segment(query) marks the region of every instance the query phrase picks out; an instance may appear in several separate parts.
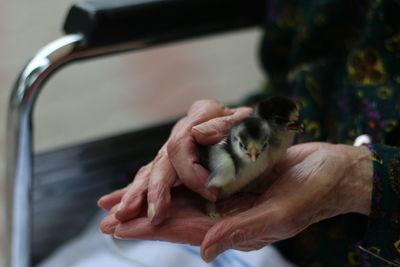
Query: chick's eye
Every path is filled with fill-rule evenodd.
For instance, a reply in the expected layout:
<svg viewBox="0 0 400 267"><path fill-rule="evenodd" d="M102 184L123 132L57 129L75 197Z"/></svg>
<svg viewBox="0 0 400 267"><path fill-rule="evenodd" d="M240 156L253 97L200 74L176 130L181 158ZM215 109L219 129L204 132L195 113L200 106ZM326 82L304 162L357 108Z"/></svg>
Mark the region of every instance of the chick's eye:
<svg viewBox="0 0 400 267"><path fill-rule="evenodd" d="M274 118L275 122L279 124L283 124L287 122L288 120L283 117L279 116L275 116Z"/></svg>
<svg viewBox="0 0 400 267"><path fill-rule="evenodd" d="M262 147L262 149L264 149L269 145L267 144L269 143L265 142Z"/></svg>
<svg viewBox="0 0 400 267"><path fill-rule="evenodd" d="M239 144L240 148L245 149L245 145L241 142L239 142Z"/></svg>

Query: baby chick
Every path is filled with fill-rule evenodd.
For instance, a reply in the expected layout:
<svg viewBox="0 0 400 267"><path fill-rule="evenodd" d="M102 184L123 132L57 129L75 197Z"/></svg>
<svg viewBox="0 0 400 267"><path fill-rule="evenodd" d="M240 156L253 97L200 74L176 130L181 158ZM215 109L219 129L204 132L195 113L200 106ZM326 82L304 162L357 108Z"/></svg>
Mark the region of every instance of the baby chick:
<svg viewBox="0 0 400 267"><path fill-rule="evenodd" d="M257 104L254 115L237 123L231 128L227 137L217 144L209 148L208 153L207 165L210 171L209 181L208 186L217 187L221 189L222 197L227 197L239 191L254 192L260 193L264 191L268 185L272 182L267 175L292 143L296 132L301 128L298 119L299 116L297 108L293 101L284 97L272 97Z"/></svg>

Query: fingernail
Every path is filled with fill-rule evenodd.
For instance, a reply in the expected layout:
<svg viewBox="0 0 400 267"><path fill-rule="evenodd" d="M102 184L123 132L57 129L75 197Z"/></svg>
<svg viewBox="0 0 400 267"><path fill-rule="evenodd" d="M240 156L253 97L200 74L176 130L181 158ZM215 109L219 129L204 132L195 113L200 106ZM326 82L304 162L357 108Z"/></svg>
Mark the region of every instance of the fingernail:
<svg viewBox="0 0 400 267"><path fill-rule="evenodd" d="M216 245L213 245L207 249L205 250L203 259L207 262L210 262L219 254L220 246L219 244L214 244Z"/></svg>
<svg viewBox="0 0 400 267"><path fill-rule="evenodd" d="M208 126L204 125L196 125L198 126L194 126L192 129L197 131L205 135L213 135L217 133L216 130Z"/></svg>
<svg viewBox="0 0 400 267"><path fill-rule="evenodd" d="M148 217L150 221L153 221L153 219L156 213L156 207L154 203L149 203L148 208Z"/></svg>
<svg viewBox="0 0 400 267"><path fill-rule="evenodd" d="M118 205L117 212L121 211L123 208L124 203L122 200Z"/></svg>
<svg viewBox="0 0 400 267"><path fill-rule="evenodd" d="M115 234L112 236L116 239L124 240L124 238Z"/></svg>
<svg viewBox="0 0 400 267"><path fill-rule="evenodd" d="M98 198L97 205L102 208L101 204L102 205L101 201L102 203L103 201L108 195L106 195L102 196L99 200Z"/></svg>
<svg viewBox="0 0 400 267"><path fill-rule="evenodd" d="M214 194L216 193L214 193L208 189L204 189L203 192L203 196L209 200L209 201L214 202L217 200L217 196Z"/></svg>
<svg viewBox="0 0 400 267"><path fill-rule="evenodd" d="M101 233L106 234L112 234L114 233L116 228L119 223L118 221L113 221L111 222L102 222L101 225L100 229Z"/></svg>

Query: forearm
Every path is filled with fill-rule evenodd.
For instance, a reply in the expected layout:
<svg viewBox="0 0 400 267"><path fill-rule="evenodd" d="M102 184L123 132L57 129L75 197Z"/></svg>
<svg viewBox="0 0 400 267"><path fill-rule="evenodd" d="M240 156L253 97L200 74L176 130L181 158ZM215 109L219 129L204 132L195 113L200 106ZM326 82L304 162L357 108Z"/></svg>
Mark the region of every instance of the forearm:
<svg viewBox="0 0 400 267"><path fill-rule="evenodd" d="M373 186L373 166L372 161L373 155L369 149L365 146L358 147L346 145L336 145L344 160L345 178L341 180L339 187L340 194L339 199L347 199L348 201L343 205L344 213L356 212L366 215L370 215Z"/></svg>

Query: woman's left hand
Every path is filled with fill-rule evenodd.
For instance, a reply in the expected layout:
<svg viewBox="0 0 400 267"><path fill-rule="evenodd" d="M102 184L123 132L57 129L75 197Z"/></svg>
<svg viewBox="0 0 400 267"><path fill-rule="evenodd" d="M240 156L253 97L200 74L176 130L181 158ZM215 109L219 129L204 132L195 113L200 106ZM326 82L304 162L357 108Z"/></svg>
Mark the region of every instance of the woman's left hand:
<svg viewBox="0 0 400 267"><path fill-rule="evenodd" d="M157 226L152 225L144 216L122 224L111 215L103 219L101 230L113 229L105 233L114 234L120 238L133 239L160 240L197 245L201 245L201 252L204 260L210 261L224 251L231 248L246 251L259 249L276 241L289 238L297 234L310 225L324 219L351 212L369 215L373 184L372 173L372 155L368 148L343 145L334 145L326 143L305 143L289 148L283 159L276 165L274 170L279 177L267 191L257 199L248 195L233 198L229 202L229 209L240 207L233 213L218 220L212 219L204 213L204 200L200 197L190 193L180 194L173 194L173 203L165 222Z"/></svg>

